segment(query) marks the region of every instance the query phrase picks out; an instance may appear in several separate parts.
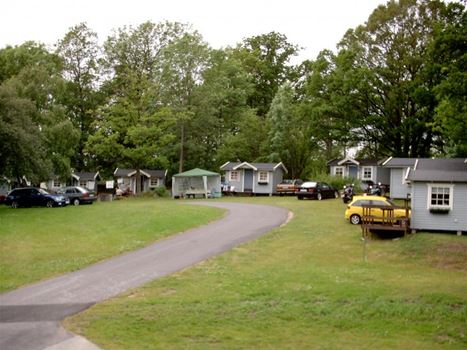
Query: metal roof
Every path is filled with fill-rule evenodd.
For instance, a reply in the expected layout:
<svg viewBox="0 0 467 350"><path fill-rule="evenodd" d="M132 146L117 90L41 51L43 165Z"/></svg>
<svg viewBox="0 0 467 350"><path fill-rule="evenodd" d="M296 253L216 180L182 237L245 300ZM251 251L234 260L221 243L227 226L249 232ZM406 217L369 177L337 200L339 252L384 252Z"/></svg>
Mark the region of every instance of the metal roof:
<svg viewBox="0 0 467 350"><path fill-rule="evenodd" d="M177 174L174 175L174 177L193 177L212 176L220 176L220 174L218 173L213 172L202 169L196 168L191 170Z"/></svg>

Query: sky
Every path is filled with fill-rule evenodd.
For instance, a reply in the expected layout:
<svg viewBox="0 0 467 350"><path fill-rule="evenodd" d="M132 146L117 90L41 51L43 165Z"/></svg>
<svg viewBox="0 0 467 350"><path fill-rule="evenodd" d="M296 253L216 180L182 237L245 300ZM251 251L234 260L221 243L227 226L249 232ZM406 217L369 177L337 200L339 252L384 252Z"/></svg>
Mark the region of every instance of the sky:
<svg viewBox="0 0 467 350"><path fill-rule="evenodd" d="M10 45L19 45L28 40L32 40L43 43L52 48L66 33L71 27L83 22L98 34L100 42L104 41L113 30L127 25L136 26L146 21L158 22L163 21L175 21L191 24L211 47L216 48L234 46L245 38L274 31L286 35L288 42L303 48L297 60L314 59L321 50L328 49L335 50L336 45L348 29L365 23L372 11L380 4L385 4L386 0L239 0L232 1L214 0L84 0L8 0L2 4L0 15L0 48Z"/></svg>

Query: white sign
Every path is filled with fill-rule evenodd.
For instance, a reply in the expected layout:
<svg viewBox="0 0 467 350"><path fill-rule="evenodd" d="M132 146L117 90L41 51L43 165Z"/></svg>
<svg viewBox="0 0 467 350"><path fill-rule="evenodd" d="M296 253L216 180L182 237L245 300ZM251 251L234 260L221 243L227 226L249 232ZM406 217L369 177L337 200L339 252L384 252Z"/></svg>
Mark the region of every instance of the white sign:
<svg viewBox="0 0 467 350"><path fill-rule="evenodd" d="M114 181L112 180L110 181L106 181L106 189L110 189L114 188Z"/></svg>

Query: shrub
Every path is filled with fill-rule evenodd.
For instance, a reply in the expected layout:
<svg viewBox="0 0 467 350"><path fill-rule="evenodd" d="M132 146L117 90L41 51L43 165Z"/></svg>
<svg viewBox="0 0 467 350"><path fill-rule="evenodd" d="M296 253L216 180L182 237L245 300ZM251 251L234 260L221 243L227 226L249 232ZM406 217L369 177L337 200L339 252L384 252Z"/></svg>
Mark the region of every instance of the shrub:
<svg viewBox="0 0 467 350"><path fill-rule="evenodd" d="M312 180L325 182L338 189L341 190L343 189L344 185L350 184L354 184L354 186L355 190L359 189L361 184L360 185L360 180L348 177L336 176L325 173L320 173L315 176Z"/></svg>

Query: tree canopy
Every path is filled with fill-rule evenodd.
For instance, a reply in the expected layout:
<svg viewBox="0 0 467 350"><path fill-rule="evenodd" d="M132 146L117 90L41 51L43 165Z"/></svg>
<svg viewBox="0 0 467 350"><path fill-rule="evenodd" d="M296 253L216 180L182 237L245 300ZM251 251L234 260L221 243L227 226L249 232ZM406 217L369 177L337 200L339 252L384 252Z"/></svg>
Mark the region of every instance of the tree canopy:
<svg viewBox="0 0 467 350"><path fill-rule="evenodd" d="M291 61L301 49L282 34L274 32L248 37L233 47L212 49L190 25L176 22L146 23L118 28L100 46L97 34L84 23L77 24L59 41L53 51L38 43L26 42L22 45L0 49L0 175L20 180L23 176L37 183L56 175L66 179L72 170L98 170L109 176L116 167L132 167L139 171L144 168L167 168L173 174L196 166L216 171L225 161L282 161L289 170L291 177L304 177L326 168L326 161L336 157L345 157L351 150L363 157L381 158L387 156L414 157L446 156L467 157L467 72L467 39L465 6L459 2L446 3L436 0L392 0L376 8L365 23L347 31L334 51L326 48L315 58L293 65Z"/></svg>

